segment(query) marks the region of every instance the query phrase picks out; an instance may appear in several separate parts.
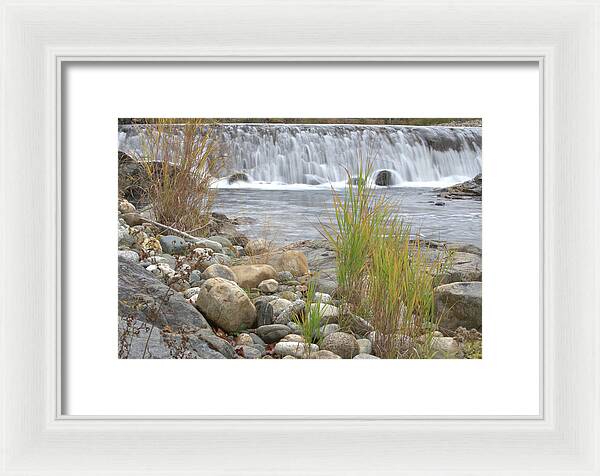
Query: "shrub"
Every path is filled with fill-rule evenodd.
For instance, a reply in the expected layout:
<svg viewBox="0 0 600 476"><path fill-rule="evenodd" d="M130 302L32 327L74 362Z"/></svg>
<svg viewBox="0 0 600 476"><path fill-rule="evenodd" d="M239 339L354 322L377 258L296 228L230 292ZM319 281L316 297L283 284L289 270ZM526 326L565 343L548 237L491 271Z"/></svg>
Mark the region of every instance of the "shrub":
<svg viewBox="0 0 600 476"><path fill-rule="evenodd" d="M137 126L139 132L141 152L137 158L143 165L147 179L147 199L152 206L155 217L158 222L188 233L194 233L206 227L211 217L211 209L216 194L210 186L225 165L223 158L218 156L217 144L213 138L211 126L197 119L191 119L179 124L170 119L160 119L150 124Z"/></svg>

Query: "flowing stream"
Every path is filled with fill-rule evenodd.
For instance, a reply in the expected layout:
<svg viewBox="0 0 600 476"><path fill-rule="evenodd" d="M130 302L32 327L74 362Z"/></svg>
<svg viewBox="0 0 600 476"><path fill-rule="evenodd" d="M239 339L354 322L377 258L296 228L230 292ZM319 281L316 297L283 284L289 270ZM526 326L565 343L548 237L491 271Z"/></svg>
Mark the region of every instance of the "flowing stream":
<svg viewBox="0 0 600 476"><path fill-rule="evenodd" d="M355 175L361 163L372 162L372 186L384 179L386 187L378 187L378 193L385 193L398 203L397 213L410 220L414 228L427 238L481 245L481 200L441 200L434 189L469 180L481 172L481 127L437 127L337 125L237 124L220 124L214 128L214 135L228 161L227 173L215 184L219 189L215 209L230 216L244 216L252 218L252 223L242 226L242 231L253 237L264 236L278 243L283 243L319 237L318 223L330 220L333 212L331 188L340 189L347 185L347 174ZM134 127L122 125L119 129L119 149L125 152L139 151L139 138ZM240 180L229 179L234 172Z"/></svg>

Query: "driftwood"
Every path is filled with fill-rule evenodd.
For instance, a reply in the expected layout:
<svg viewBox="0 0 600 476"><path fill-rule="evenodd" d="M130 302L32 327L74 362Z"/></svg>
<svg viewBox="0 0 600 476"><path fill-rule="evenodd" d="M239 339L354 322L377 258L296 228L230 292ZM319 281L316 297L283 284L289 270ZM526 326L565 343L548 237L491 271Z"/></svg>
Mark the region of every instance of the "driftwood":
<svg viewBox="0 0 600 476"><path fill-rule="evenodd" d="M143 218L144 222L147 222L157 227L159 227L169 231L182 237L195 242L199 240L200 238L194 236L170 226L165 225L155 221L148 218ZM195 231L199 230L208 226L208 224L195 230Z"/></svg>

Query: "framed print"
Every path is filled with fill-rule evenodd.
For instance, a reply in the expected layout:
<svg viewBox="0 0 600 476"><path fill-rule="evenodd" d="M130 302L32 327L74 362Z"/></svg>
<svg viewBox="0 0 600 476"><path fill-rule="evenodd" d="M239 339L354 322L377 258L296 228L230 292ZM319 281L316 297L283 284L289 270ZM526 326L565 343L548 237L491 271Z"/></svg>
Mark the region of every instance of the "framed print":
<svg viewBox="0 0 600 476"><path fill-rule="evenodd" d="M2 433L1 474L131 473L184 474L258 474L268 467L280 474L599 474L598 445L598 242L598 33L600 14L596 2L477 3L385 2L218 2L145 3L132 0L121 4L40 2L2 3L2 244Z"/></svg>

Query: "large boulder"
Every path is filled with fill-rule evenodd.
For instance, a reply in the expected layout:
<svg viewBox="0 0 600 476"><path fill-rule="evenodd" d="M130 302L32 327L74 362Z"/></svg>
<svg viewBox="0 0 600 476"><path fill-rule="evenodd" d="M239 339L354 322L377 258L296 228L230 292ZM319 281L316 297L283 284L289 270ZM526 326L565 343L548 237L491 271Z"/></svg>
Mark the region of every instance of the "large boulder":
<svg viewBox="0 0 600 476"><path fill-rule="evenodd" d="M482 325L482 282L456 282L439 286L434 290L436 316L439 321L439 328L452 331L460 327L468 329L476 329L481 331Z"/></svg>
<svg viewBox="0 0 600 476"><path fill-rule="evenodd" d="M439 190L439 196L450 199L475 198L473 199L481 200L482 194L482 174L480 173L472 179L443 189Z"/></svg>
<svg viewBox="0 0 600 476"><path fill-rule="evenodd" d="M210 328L203 315L189 303L185 299L182 295L169 288L162 280L147 271L140 265L119 257L118 264L118 305L119 315L123 318L134 318L138 320L154 324L160 328L168 326L174 331L184 328Z"/></svg>
<svg viewBox="0 0 600 476"><path fill-rule="evenodd" d="M221 359L226 358L223 354L213 349L204 341L193 335L167 333L143 321L122 319L119 323L119 358L126 359ZM203 332L212 332L206 330Z"/></svg>
<svg viewBox="0 0 600 476"><path fill-rule="evenodd" d="M231 269L235 275L237 284L241 287L246 289L255 288L263 281L269 279L275 279L277 275L276 270L271 266L264 264L251 264L247 265L240 265L231 267Z"/></svg>
<svg viewBox="0 0 600 476"><path fill-rule="evenodd" d="M227 332L236 332L244 329L253 327L256 321L256 311L254 306L249 298L243 290L234 282L221 278L212 278L207 280L201 285L196 301L196 305L206 317L211 322L222 329Z"/></svg>
<svg viewBox="0 0 600 476"><path fill-rule="evenodd" d="M302 252L295 250L285 250L287 251L276 252L266 255L266 263L272 266L278 272L286 271L290 272L293 276L303 276L309 273L308 261L306 257Z"/></svg>

